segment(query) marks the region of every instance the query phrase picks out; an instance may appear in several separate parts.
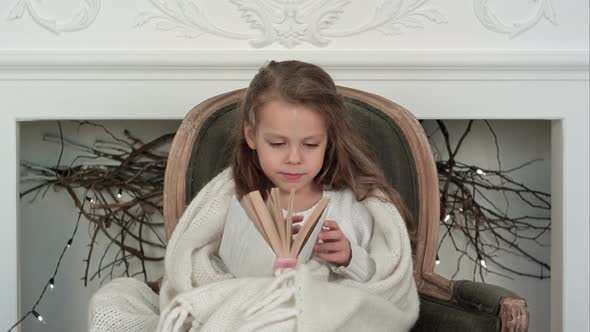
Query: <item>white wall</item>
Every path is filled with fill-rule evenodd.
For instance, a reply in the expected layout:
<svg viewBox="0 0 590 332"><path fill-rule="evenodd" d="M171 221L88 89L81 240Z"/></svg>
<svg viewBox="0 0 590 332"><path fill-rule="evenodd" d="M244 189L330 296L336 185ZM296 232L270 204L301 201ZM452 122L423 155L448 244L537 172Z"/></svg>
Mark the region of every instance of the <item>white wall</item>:
<svg viewBox="0 0 590 332"><path fill-rule="evenodd" d="M2 213L0 251L9 254L0 263L0 284L4 295L0 300L0 322L7 326L18 318L18 286L19 282L17 241L18 201L17 195L18 121L25 120L67 118L118 119L179 119L195 104L214 94L245 86L257 67L267 59L295 58L315 62L326 67L340 84L375 92L402 104L421 118L552 119L552 151L562 158L554 159L551 169L553 200L552 256L557 277L551 280L551 330L575 331L588 329L588 167L588 71L589 3L584 0L547 0L514 2L474 0L470 2L422 1L417 8L409 8L414 1L404 0L383 3L390 6L380 7L381 0L343 4L339 19L326 29L319 29L316 15L328 12L330 6L308 9L303 5L320 1L297 2L289 10L299 13L309 28L293 45L288 38L272 33L274 28L290 28L300 32L301 25L288 20L280 27L265 25L259 31L248 27L234 1L196 1L213 29L191 40L177 36L197 33L194 25L182 23L177 0L164 0L174 12L170 12L168 23L152 20L135 28L134 23L146 22L146 11L161 16L163 7L156 7L156 1L140 0L117 2L64 0L60 2L41 2L30 0L2 2L0 13L8 20L0 20L0 137L4 143L0 151L9 160L0 167ZM527 30L511 37L507 34L518 20ZM260 10L250 13L255 17L270 18L276 11ZM203 17L192 17L203 26ZM382 14L383 20L374 19L374 14ZM389 22L379 26L370 26L375 22ZM85 15L75 15L85 7ZM268 45L251 44L256 40Z"/></svg>
<svg viewBox="0 0 590 332"><path fill-rule="evenodd" d="M57 192L52 187L43 197L42 193L33 201L34 195L28 195L20 203L19 242L21 272L20 276L21 312L27 312L38 298L44 286L53 274L56 264L64 246L72 235L77 220L78 210L65 190ZM91 241L90 224L83 216L79 228L74 238L73 245L67 250L61 263L55 282L56 287L46 293L37 310L46 320L45 326L33 319L24 320L22 327L22 331L84 331L87 327L88 302L92 294L101 284L102 278L97 278L85 288L81 280L87 265L82 261L87 258L88 246ZM20 151L22 159L39 165L55 166L60 152L60 145L43 141L44 134L59 135L57 121L36 121L21 123ZM124 138L123 130L128 129L136 137L147 142L163 134L175 132L180 122L173 120L160 120L156 121L98 121L120 138ZM112 141L101 129L85 125L80 130L76 124L68 121L62 121L63 137L91 147L96 139ZM103 234L97 237L93 256L89 270L91 276L97 270L99 261L109 241ZM148 280L153 282L163 275L163 262L153 263L147 262ZM69 165L79 153L66 147L61 160L61 165ZM163 256L163 250L150 250L148 246L146 254L150 256ZM112 248L105 260L105 265L112 261L115 252ZM136 261L132 261L130 272L138 272L140 268ZM149 232L144 231L145 238L158 243L156 238ZM163 222L160 215L155 214L150 222ZM122 276L122 265L114 269L116 276ZM163 227L159 231L160 238L165 238ZM117 234L114 226L108 230L113 234ZM108 275L110 268L102 272L102 276ZM31 183L23 184L21 188L31 187ZM78 195L83 195L82 191L78 190ZM141 281L143 276L137 276Z"/></svg>

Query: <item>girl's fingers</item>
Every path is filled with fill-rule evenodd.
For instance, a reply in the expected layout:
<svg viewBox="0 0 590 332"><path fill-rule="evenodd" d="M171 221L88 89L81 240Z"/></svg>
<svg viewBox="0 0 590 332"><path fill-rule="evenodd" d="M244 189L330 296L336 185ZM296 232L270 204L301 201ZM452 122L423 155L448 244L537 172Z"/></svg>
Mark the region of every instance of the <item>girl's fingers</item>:
<svg viewBox="0 0 590 332"><path fill-rule="evenodd" d="M293 216L292 222L294 223L298 223L303 221L303 216Z"/></svg>
<svg viewBox="0 0 590 332"><path fill-rule="evenodd" d="M318 236L318 243L315 244L314 249L314 255L319 258L327 262L339 265L349 265L351 258L351 250L350 243L336 222L332 220L326 220L322 226L323 226L322 230Z"/></svg>
<svg viewBox="0 0 590 332"><path fill-rule="evenodd" d="M326 220L323 225L324 228L329 228L331 230L338 230L340 229L338 224L335 221L331 220Z"/></svg>
<svg viewBox="0 0 590 332"><path fill-rule="evenodd" d="M331 252L335 252L342 251L346 249L346 246L344 241L339 241L335 242L329 242L319 243L314 246L314 250L318 252L324 252L322 253Z"/></svg>
<svg viewBox="0 0 590 332"><path fill-rule="evenodd" d="M303 216L293 216L292 223L292 233L293 235L298 233L301 227L302 226L297 223L301 223L299 222L303 221Z"/></svg>
<svg viewBox="0 0 590 332"><path fill-rule="evenodd" d="M341 251L340 252L330 253L315 252L315 256L316 256L325 261L328 262L336 264L343 264L347 263L347 258L345 253Z"/></svg>
<svg viewBox="0 0 590 332"><path fill-rule="evenodd" d="M341 240L344 236L344 234L339 230L323 230L319 233L318 238L318 240L325 241L323 242L330 241L336 241Z"/></svg>

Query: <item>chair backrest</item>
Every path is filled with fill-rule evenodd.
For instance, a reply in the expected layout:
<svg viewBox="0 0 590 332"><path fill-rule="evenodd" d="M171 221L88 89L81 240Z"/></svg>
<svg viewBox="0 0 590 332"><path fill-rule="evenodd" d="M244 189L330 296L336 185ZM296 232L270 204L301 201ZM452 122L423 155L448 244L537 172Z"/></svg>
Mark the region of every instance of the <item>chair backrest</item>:
<svg viewBox="0 0 590 332"><path fill-rule="evenodd" d="M365 139L375 155L387 178L401 195L417 223L418 235L415 256L415 275L419 291L424 284L422 280L433 275L438 237L439 215L440 217L438 179L434 161L427 138L422 127L413 115L402 107L391 101L379 96L350 88L338 87L338 91L344 98L347 109L351 112L353 124ZM170 150L165 176L164 191L164 215L166 227L166 234L169 238L178 220L192 199L204 185L228 165L231 151L230 146L238 118L237 106L245 93L245 88L213 97L203 102L192 109L183 121L176 134ZM429 293L438 291L430 289Z"/></svg>

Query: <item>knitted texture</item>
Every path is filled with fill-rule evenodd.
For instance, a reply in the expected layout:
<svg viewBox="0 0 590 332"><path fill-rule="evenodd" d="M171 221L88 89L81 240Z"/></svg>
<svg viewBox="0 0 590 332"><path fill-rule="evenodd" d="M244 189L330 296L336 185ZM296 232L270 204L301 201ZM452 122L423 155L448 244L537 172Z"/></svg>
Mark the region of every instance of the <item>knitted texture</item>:
<svg viewBox="0 0 590 332"><path fill-rule="evenodd" d="M89 319L90 325L89 332L95 332L118 331L124 332L138 331L155 331L159 321L158 296L146 284L132 278L119 278L113 280L101 288L91 299L89 311L90 315Z"/></svg>
<svg viewBox="0 0 590 332"><path fill-rule="evenodd" d="M171 331L340 331L408 331L417 319L419 302L413 275L410 244L405 225L395 206L370 198L362 202L373 218L373 232L367 251L375 262L375 271L366 282L331 275L327 266L314 259L296 269L277 270L272 278L235 278L227 272L217 253L229 203L235 187L228 168L205 186L187 208L180 220L168 244L165 261L165 274L159 298L160 313L154 303L155 295L139 281L131 279L115 280L101 288L91 300L90 332Z"/></svg>

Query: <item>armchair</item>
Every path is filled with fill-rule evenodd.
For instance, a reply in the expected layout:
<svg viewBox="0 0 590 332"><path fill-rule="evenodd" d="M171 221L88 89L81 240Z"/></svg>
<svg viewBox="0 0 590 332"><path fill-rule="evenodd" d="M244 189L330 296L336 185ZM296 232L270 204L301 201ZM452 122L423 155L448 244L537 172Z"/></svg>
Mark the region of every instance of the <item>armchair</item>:
<svg viewBox="0 0 590 332"><path fill-rule="evenodd" d="M438 179L434 161L427 138L420 124L410 112L390 100L366 92L339 86L339 92L344 96L347 107L352 114L354 124L368 143L387 177L403 198L414 217L418 229L415 259L414 274L421 301L420 316L412 331L528 331L528 314L526 301L512 292L497 286L463 280L457 281L448 280L434 272L436 249L439 237L439 222L440 216ZM164 184L164 216L168 238L187 205L205 184L228 165L230 153L228 141L234 129L232 125L237 122L237 105L245 92L245 88L210 98L193 108L183 121L174 139L169 155Z"/></svg>

